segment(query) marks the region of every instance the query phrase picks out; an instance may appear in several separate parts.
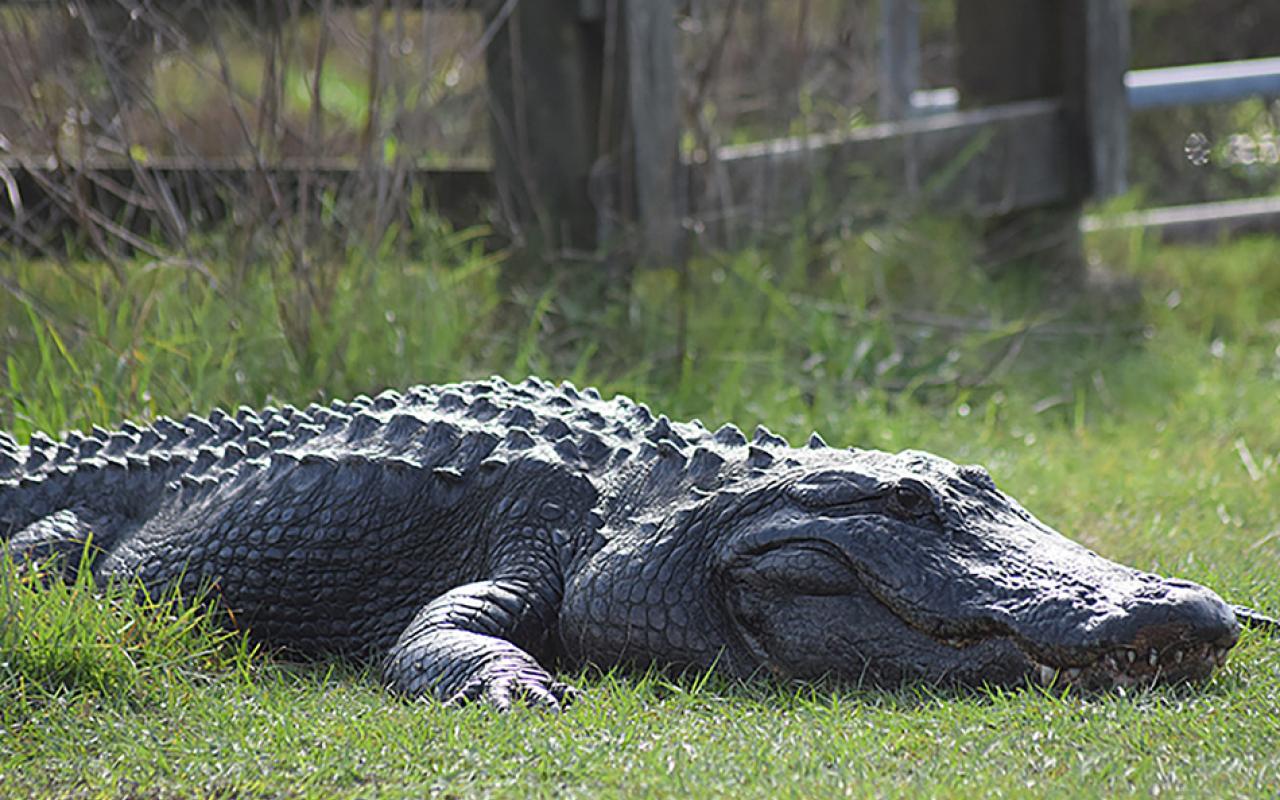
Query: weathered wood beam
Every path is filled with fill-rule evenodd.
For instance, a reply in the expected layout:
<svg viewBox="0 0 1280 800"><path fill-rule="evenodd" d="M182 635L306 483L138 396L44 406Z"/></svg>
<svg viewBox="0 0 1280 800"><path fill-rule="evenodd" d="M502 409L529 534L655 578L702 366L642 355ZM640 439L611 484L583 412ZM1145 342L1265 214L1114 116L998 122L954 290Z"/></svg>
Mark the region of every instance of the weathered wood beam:
<svg viewBox="0 0 1280 800"><path fill-rule="evenodd" d="M533 244L537 249L565 247L590 250L596 244L597 224L588 189L590 172L600 147L596 126L599 119L604 54L591 27L579 19L577 4L550 0L521 0L513 5L503 5L485 15L485 25L493 34L485 52L494 167L502 212L516 238Z"/></svg>
<svg viewBox="0 0 1280 800"><path fill-rule="evenodd" d="M1089 195L1093 199L1102 199L1123 193L1127 186L1129 116L1128 93L1125 80L1130 58L1130 31L1128 5L1125 0L1084 0L1080 12L1084 25L1082 63L1078 65L1078 86L1073 90L1079 99L1079 110L1086 130L1090 179Z"/></svg>
<svg viewBox="0 0 1280 800"><path fill-rule="evenodd" d="M264 171L246 159L151 159L145 166L118 162L63 167L49 161L8 157L0 159L0 243L28 251L60 243L64 232L85 222L76 219L77 207L132 233L144 236L166 233L165 218L177 215L194 227L213 225L250 205L267 216L256 222L277 225L287 215L297 213L305 174L312 208L320 207L315 201L322 193L332 193L342 199L373 191L369 170L334 161L291 161L272 164ZM409 169L394 197L422 196L427 206L459 225L473 224L494 203L493 173L485 168ZM276 209L272 195L281 198L282 207Z"/></svg>
<svg viewBox="0 0 1280 800"><path fill-rule="evenodd" d="M673 0L630 0L622 4L625 41L625 63L627 110L624 133L614 156L622 161L625 180L618 188L621 196L634 205L627 218L640 237L629 248L642 258L663 262L677 257L679 225L684 209L677 206L677 174L679 159L678 79L675 49L675 10Z"/></svg>
<svg viewBox="0 0 1280 800"><path fill-rule="evenodd" d="M495 170L504 211L514 230L544 247L591 250L606 244L660 260L673 256L679 215L675 187L678 142L677 95L673 0L618 0L570 3L559 0L523 0L514 6L504 5L486 20L495 33L486 51Z"/></svg>
<svg viewBox="0 0 1280 800"><path fill-rule="evenodd" d="M912 95L920 86L920 72L919 10L917 0L880 0L880 20L878 110L879 119L883 121L902 119L912 114Z"/></svg>
<svg viewBox="0 0 1280 800"><path fill-rule="evenodd" d="M1058 203L990 220L986 237L991 265L1025 264L1065 285L1083 285L1085 266L1079 226L1084 201L1119 191L1124 182L1126 123L1124 73L1128 58L1127 3L1123 0L956 0L958 48L957 70L962 107L974 108L1046 96L1061 98L1068 146L1063 154L1071 182L1069 195Z"/></svg>
<svg viewBox="0 0 1280 800"><path fill-rule="evenodd" d="M1054 100L1037 100L876 125L848 133L816 135L719 148L715 157L686 165L693 196L692 212L717 244L733 244L752 234L785 224L810 208L816 197L835 207L851 197L883 202L906 195L912 202L931 207L989 215L1060 202L1072 196L1061 103Z"/></svg>

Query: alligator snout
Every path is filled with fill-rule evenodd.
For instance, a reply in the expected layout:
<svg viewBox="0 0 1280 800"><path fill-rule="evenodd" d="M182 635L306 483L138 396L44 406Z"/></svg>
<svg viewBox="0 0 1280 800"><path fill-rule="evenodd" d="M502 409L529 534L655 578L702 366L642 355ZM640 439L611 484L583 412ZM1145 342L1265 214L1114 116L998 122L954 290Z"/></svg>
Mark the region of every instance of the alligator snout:
<svg viewBox="0 0 1280 800"><path fill-rule="evenodd" d="M1162 582L1163 591L1153 598L1139 598L1129 610L1128 615L1113 623L1115 630L1103 630L1122 640L1132 641L1140 645L1148 642L1152 644L1179 642L1190 645L1208 643L1229 647L1235 643L1240 628L1230 607L1211 590L1196 584L1176 579L1169 579Z"/></svg>
<svg viewBox="0 0 1280 800"><path fill-rule="evenodd" d="M1151 590L1131 599L1115 614L1109 615L1090 631L1087 645L1032 657L1035 679L1046 685L1067 684L1089 689L1107 689L1202 680L1226 661L1227 654L1239 637L1239 626L1231 607L1206 588L1182 580L1162 580Z"/></svg>

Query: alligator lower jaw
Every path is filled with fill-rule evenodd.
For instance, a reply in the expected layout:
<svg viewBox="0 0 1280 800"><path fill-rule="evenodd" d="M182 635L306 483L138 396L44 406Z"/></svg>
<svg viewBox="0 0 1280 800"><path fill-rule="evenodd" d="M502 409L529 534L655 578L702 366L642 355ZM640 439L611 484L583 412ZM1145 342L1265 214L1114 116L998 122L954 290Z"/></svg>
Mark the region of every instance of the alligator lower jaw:
<svg viewBox="0 0 1280 800"><path fill-rule="evenodd" d="M1204 643L1180 648L1149 649L1144 652L1135 649L1118 648L1087 664L1063 667L1056 667L1029 656L1032 680L1046 687L1069 687L1091 691L1124 689L1196 681L1206 679L1216 667L1221 667L1226 663L1229 647Z"/></svg>

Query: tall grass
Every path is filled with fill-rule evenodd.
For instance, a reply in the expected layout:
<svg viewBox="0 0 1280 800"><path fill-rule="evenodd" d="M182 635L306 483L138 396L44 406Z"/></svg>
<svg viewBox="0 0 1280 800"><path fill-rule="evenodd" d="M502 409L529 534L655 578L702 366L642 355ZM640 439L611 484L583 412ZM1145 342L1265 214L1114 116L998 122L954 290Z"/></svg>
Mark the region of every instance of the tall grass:
<svg viewBox="0 0 1280 800"><path fill-rule="evenodd" d="M1034 275L992 281L972 266L972 243L962 225L928 220L910 228L886 225L819 245L797 240L734 254L707 252L684 270L650 268L629 284L612 284L595 304L559 289L578 278L564 270L558 284L519 289L519 265L486 248L486 231L436 225L407 252L349 250L335 272L332 303L312 308L307 342L299 343L289 318L292 283L265 269L242 271L208 261L197 271L175 262L140 260L125 265L119 275L81 263L63 265L21 260L7 268L14 291L0 297L5 354L0 421L21 435L183 410L372 391L388 386L459 379L497 372L516 378L531 371L644 395L661 394L673 414L762 419L783 398L794 430L844 424L840 407L891 405L913 400L938 408L1010 389L1011 377L1045 383L1037 365L1057 364L1049 379L1093 392L1090 375L1113 353L1131 352L1144 324L1130 304L1110 313L1086 302L1046 302ZM1058 384L1037 386L1036 391L1060 391Z"/></svg>
<svg viewBox="0 0 1280 800"><path fill-rule="evenodd" d="M60 568L55 563L14 565L7 554L0 554L0 678L12 703L6 705L0 716L7 724L17 724L33 712L30 703L50 702L66 696L100 695L137 703L159 700L175 687L214 677L246 676L252 655L246 640L221 627L213 616L202 612L198 598L181 599L174 591L156 599L125 583L96 587L88 569L67 570L75 576L65 583Z"/></svg>

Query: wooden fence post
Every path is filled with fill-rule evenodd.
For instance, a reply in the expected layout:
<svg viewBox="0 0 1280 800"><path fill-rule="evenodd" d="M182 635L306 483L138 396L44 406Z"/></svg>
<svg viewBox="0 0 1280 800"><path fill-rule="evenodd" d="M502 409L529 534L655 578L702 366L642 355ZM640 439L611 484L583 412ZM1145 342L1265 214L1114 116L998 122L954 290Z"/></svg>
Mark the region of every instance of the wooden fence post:
<svg viewBox="0 0 1280 800"><path fill-rule="evenodd" d="M626 76L625 95L627 103L621 134L609 151L618 166L620 179L615 188L615 205L622 210L621 219L634 225L639 238L632 248L640 257L661 262L678 258L680 222L685 210L678 194L679 154L678 82L675 48L675 0L616 0L622 9L621 19L625 41L621 70Z"/></svg>
<svg viewBox="0 0 1280 800"><path fill-rule="evenodd" d="M911 95L919 87L920 72L919 11L916 0L880 0L880 29L881 39L879 53L880 85L878 95L878 117L881 122L904 119L912 114Z"/></svg>
<svg viewBox="0 0 1280 800"><path fill-rule="evenodd" d="M1128 0L1086 0L1079 18L1086 32L1081 63L1075 68L1080 77L1080 87L1077 91L1089 142L1089 171L1092 195L1097 200L1123 193L1127 187L1129 112L1125 79L1130 59L1130 33Z"/></svg>
<svg viewBox="0 0 1280 800"><path fill-rule="evenodd" d="M521 0L490 5L484 19L494 32L486 50L496 182L503 211L522 238L540 248L591 251L604 245L633 244L631 250L656 259L674 255L679 221L676 190L678 136L673 0Z"/></svg>
<svg viewBox="0 0 1280 800"><path fill-rule="evenodd" d="M1124 73L1128 62L1127 4L1124 0L957 0L957 23L960 48L958 65L962 107L972 107L1045 97L1062 97L1070 150L1068 169L1073 178L1072 198L1060 205L1006 215L993 219L987 242L997 262L1028 259L1066 285L1078 285L1084 280L1085 269L1079 225L1084 202L1123 190L1127 131Z"/></svg>

